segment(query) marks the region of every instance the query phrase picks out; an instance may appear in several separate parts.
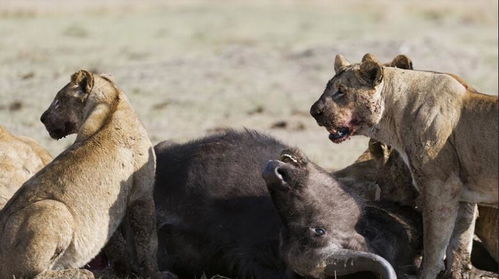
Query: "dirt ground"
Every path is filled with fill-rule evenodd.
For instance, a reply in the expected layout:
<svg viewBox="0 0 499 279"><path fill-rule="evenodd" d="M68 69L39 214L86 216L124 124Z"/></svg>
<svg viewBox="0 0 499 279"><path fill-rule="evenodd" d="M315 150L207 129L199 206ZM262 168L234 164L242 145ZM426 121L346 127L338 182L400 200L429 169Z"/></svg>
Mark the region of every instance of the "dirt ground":
<svg viewBox="0 0 499 279"><path fill-rule="evenodd" d="M493 94L498 93L498 0L395 1L323 0L300 1L282 0L223 1L219 0L201 1L180 0L172 1L130 1L0 0L0 124L17 134L35 138L55 156L74 141L74 135L58 141L50 139L39 118L59 89L67 83L71 74L81 68L112 74L119 85L126 92L149 132L153 144L166 139L180 143L225 128L252 128L271 134L289 144L300 147L313 160L330 170L350 165L366 147L368 139L358 136L338 146L330 142L325 132L307 113L311 105L320 95L327 81L333 74L333 57L340 52L355 63L368 51L385 62L401 52L413 58L415 68L457 73L480 91Z"/></svg>
<svg viewBox="0 0 499 279"><path fill-rule="evenodd" d="M308 113L311 104L321 93L327 81L333 74L332 66L334 55L340 53L356 63L368 51L387 61L401 52L413 58L415 68L457 73L481 91L497 94L498 20L496 0L478 1L252 1L73 1L1 0L0 8L0 124L17 134L33 137L56 155L75 139L71 136L58 142L51 139L38 119L59 89L68 82L71 74L81 68L112 74L131 100L148 130L153 144L166 139L181 142L224 128L251 128L266 132L303 149L312 159L328 168L339 168L350 164L365 148L367 139L360 136L340 145L331 144L324 129L318 127Z"/></svg>

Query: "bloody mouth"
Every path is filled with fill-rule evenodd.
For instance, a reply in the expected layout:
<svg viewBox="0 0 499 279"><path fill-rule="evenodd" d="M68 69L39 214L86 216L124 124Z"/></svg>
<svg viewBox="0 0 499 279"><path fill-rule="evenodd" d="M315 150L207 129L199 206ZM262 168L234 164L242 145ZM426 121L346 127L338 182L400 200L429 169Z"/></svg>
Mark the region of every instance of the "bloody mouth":
<svg viewBox="0 0 499 279"><path fill-rule="evenodd" d="M329 133L329 138L332 142L336 143L340 143L348 139L353 135L354 131L354 129L349 127L339 127L341 128L333 129L328 129Z"/></svg>

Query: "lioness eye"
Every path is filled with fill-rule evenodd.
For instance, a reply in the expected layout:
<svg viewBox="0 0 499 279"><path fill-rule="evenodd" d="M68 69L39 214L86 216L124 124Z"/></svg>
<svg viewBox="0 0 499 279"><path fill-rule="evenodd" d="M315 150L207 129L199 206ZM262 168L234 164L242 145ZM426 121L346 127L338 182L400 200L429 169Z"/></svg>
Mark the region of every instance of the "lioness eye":
<svg viewBox="0 0 499 279"><path fill-rule="evenodd" d="M335 93L333 95L334 99L335 98L341 97L345 95L345 91L344 90L342 87L339 87Z"/></svg>

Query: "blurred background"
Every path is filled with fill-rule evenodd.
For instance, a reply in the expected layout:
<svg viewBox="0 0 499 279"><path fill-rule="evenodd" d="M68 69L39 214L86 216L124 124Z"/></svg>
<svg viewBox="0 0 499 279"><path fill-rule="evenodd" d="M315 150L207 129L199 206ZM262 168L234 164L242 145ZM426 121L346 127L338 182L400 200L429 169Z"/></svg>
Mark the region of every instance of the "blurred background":
<svg viewBox="0 0 499 279"><path fill-rule="evenodd" d="M457 73L482 93L498 94L498 0L398 1L304 1L265 0L247 1L191 1L187 0L165 1L131 1L0 0L0 124L17 134L32 137L56 155L74 141L74 135L58 141L51 139L38 118L49 105L58 90L68 82L71 74L81 68L112 74L120 87L126 92L145 125L154 144L165 139L181 142L226 128L253 128L273 135L287 143L301 148L313 160L330 169L336 169L351 164L367 146L367 138L357 136L339 146L331 143L325 130L317 126L308 113L310 106L321 94L328 79L333 76L333 57L340 52L352 62L358 62L366 52L371 52L385 63L401 52L413 60L414 68Z"/></svg>

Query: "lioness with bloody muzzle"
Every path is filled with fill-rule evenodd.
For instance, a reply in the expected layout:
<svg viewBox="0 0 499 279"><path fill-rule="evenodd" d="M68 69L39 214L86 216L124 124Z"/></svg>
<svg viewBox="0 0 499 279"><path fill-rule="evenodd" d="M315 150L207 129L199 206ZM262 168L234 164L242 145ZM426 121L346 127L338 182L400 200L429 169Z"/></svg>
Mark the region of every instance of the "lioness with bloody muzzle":
<svg viewBox="0 0 499 279"><path fill-rule="evenodd" d="M72 75L70 82L58 92L53 102L41 118L51 136L57 139L73 133L78 133L75 142L20 188L0 213L0 278L33 278L93 278L92 272L79 269L96 256L124 220L130 249L130 255L135 271L146 277L163 277L158 271L156 259L157 241L155 226L154 204L152 195L155 171L155 154L146 132L123 92L108 78L82 70Z"/></svg>
<svg viewBox="0 0 499 279"><path fill-rule="evenodd" d="M329 138L337 144L356 134L368 136L391 146L397 150L410 170L413 182L421 193L423 210L424 230L424 256L420 278L435 278L440 271L444 269L443 259L451 237L459 237L459 232L454 232L454 226L457 216L467 209L464 202L482 204L497 207L498 199L498 101L497 97L479 93L469 87L461 80L449 74L383 67L372 55L366 54L360 64L351 64L339 54L334 62L336 74L329 82L320 99L311 107L311 115L330 132Z"/></svg>

